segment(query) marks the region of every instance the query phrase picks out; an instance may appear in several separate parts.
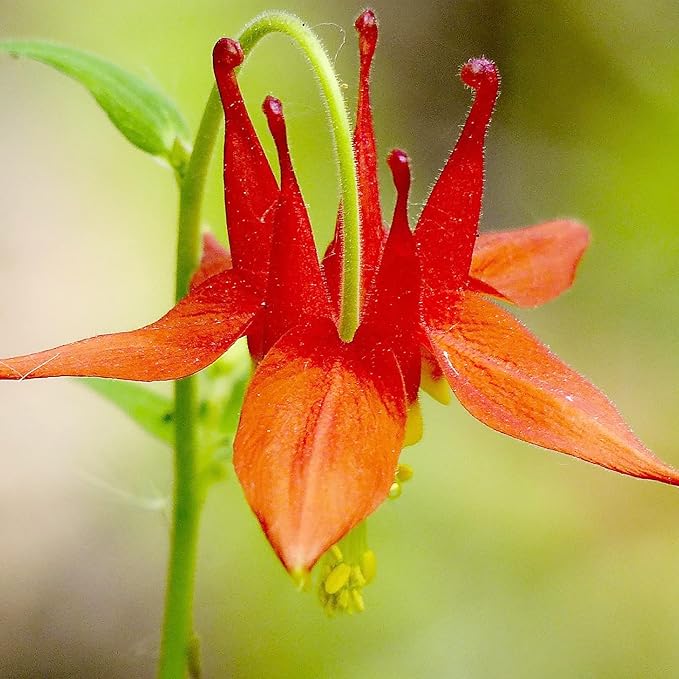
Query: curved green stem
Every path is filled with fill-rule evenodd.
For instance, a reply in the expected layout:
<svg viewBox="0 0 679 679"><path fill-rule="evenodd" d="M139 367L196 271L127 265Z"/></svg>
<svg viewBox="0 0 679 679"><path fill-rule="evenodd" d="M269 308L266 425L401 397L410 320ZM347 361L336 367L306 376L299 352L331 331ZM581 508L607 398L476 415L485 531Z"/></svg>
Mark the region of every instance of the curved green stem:
<svg viewBox="0 0 679 679"><path fill-rule="evenodd" d="M289 36L302 48L319 80L332 131L340 183L343 214L343 257L342 286L339 333L343 340L351 341L359 323L361 286L360 212L359 207L358 182L350 123L342 91L328 54L316 35L301 19L287 12L272 12L262 13L245 27L238 39L245 54L249 53L262 38L271 33L282 33ZM203 117L195 149L189 162L184 183L186 196L180 207L190 212L193 208L193 200L202 198L205 175L214 144L214 136L202 135L200 131L217 133L221 119L218 90L213 86ZM179 247L199 248L199 209L196 222L186 229L186 243L182 242L181 229ZM187 285L193 269L181 270L181 281ZM194 186L191 180L192 170L199 181ZM197 261L197 254L186 260ZM178 265L178 290L180 279L180 270ZM204 145L198 145L202 137Z"/></svg>
<svg viewBox="0 0 679 679"><path fill-rule="evenodd" d="M162 679L182 679L188 670L196 677L200 671L197 640L193 632L193 605L199 525L205 490L200 473L196 431L197 383L194 377L175 382L175 477L170 554L158 677ZM239 40L246 55L267 33L278 32L286 34L301 46L319 77L333 133L341 183L344 224L344 265L342 281L342 301L339 333L343 340L350 342L358 326L360 305L360 228L357 178L349 120L340 87L328 56L315 34L298 18L282 12L262 14L245 28ZM207 172L222 118L222 111L217 89L213 87L206 105L192 152L183 172L177 174L180 191L176 278L176 300L180 300L188 291L191 278L199 263L201 243L201 212Z"/></svg>
<svg viewBox="0 0 679 679"><path fill-rule="evenodd" d="M339 333L343 340L350 341L356 332L359 322L361 283L360 222L357 172L355 163L350 123L342 92L333 67L326 51L313 31L297 17L283 12L265 12L246 26L238 40L246 54L263 36L274 32L286 34L302 48L319 80L332 130L340 181L343 216L343 259L342 286Z"/></svg>

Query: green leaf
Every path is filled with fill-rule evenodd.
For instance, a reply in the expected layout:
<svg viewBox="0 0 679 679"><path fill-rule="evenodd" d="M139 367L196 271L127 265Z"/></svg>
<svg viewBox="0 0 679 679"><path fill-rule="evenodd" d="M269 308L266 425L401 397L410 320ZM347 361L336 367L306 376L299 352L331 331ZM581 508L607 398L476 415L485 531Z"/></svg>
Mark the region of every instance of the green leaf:
<svg viewBox="0 0 679 679"><path fill-rule="evenodd" d="M244 394L251 375L251 363L245 341L240 341L221 358L199 374L202 397L197 422L199 443L214 462L222 463L230 458L232 443L237 427ZM93 378L78 378L78 382L115 405L146 431L169 445L174 445L174 403L172 398L163 396L145 385L132 382Z"/></svg>
<svg viewBox="0 0 679 679"><path fill-rule="evenodd" d="M113 123L132 144L153 155L165 158L180 174L186 161L189 146L187 125L173 102L163 93L136 76L93 54L69 47L48 42L31 40L0 40L0 51L16 57L26 57L51 66L74 79L88 89Z"/></svg>
<svg viewBox="0 0 679 679"><path fill-rule="evenodd" d="M92 378L87 378L78 381L87 387L118 407L147 432L172 446L174 439L173 404L171 399L163 396L145 386L131 382Z"/></svg>

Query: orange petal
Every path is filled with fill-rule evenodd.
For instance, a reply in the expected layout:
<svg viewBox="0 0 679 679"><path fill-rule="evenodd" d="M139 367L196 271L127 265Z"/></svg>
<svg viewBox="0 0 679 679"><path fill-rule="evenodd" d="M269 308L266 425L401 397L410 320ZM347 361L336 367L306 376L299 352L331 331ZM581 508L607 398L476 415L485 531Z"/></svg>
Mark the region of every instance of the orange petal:
<svg viewBox="0 0 679 679"><path fill-rule="evenodd" d="M533 307L548 302L569 288L573 282L577 266L590 241L589 230L581 223L570 220L556 220L517 230L483 234L477 240L472 259L470 289L497 296L504 300L523 307Z"/></svg>
<svg viewBox="0 0 679 679"><path fill-rule="evenodd" d="M310 326L294 328L274 346L259 365L246 394L234 447L234 466L248 501L280 559L289 570L309 569L325 551L368 515L387 497L403 442L406 414L403 382L393 355L357 341L348 344L341 341L332 322L323 318Z"/></svg>
<svg viewBox="0 0 679 679"><path fill-rule="evenodd" d="M679 485L679 472L658 459L636 438L610 401L590 383L559 360L515 319L503 310L479 295L468 292L461 298L457 316L448 327L440 325L429 329L429 336L438 361L456 395L469 412L488 426L522 440L562 452L628 475Z"/></svg>
<svg viewBox="0 0 679 679"><path fill-rule="evenodd" d="M88 376L141 381L180 379L194 373L215 361L244 333L258 305L258 299L232 270L210 278L202 285L194 289L168 313L156 322L137 330L99 336L30 355L0 360L0 378L17 380L59 376Z"/></svg>
<svg viewBox="0 0 679 679"><path fill-rule="evenodd" d="M228 250L222 246L212 233L206 232L203 236L203 248L200 265L198 271L193 275L190 286L192 290L200 285L209 278L222 272L232 268L232 262L230 254Z"/></svg>

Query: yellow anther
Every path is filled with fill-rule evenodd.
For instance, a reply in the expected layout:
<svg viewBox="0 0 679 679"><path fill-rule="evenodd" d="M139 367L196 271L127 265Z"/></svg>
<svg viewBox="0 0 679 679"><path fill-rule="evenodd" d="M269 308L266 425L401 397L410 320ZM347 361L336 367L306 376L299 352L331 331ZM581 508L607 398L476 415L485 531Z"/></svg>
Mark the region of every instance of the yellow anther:
<svg viewBox="0 0 679 679"><path fill-rule="evenodd" d="M325 607L328 602L331 598L325 591L323 587L319 587L317 591L318 591L318 595L319 601L322 607Z"/></svg>
<svg viewBox="0 0 679 679"><path fill-rule="evenodd" d="M339 614L353 614L362 612L365 608L362 590L375 576L376 568L375 554L367 546L366 523L361 523L344 536L338 545L332 547L325 553L314 571L317 583L317 594L319 603L329 617L333 617Z"/></svg>
<svg viewBox="0 0 679 679"><path fill-rule="evenodd" d="M413 468L407 464L399 464L396 473L396 478L399 483L404 483L413 478L414 472Z"/></svg>
<svg viewBox="0 0 679 679"><path fill-rule="evenodd" d="M363 612L365 610L365 606L363 598L359 590L355 589L351 591L351 597L354 608L359 612Z"/></svg>
<svg viewBox="0 0 679 679"><path fill-rule="evenodd" d="M360 567L357 565L352 567L351 572L351 577L350 579L352 587L356 587L361 588L366 585L366 580L362 572Z"/></svg>
<svg viewBox="0 0 679 679"><path fill-rule="evenodd" d="M346 585L347 582L351 573L351 567L344 563L339 563L332 571L329 576L325 579L324 586L325 591L329 594L335 594Z"/></svg>
<svg viewBox="0 0 679 679"><path fill-rule="evenodd" d="M339 594L337 598L337 604L338 608L345 610L348 608L350 600L350 594L348 589L343 589Z"/></svg>
<svg viewBox="0 0 679 679"><path fill-rule="evenodd" d="M422 366L420 388L443 405L449 404L451 400L451 393L449 385L444 377L434 377L430 366L426 361L422 361Z"/></svg>
<svg viewBox="0 0 679 679"><path fill-rule="evenodd" d="M407 417L404 440L403 447L413 445L421 440L423 433L423 420L419 401L415 401L409 408Z"/></svg>
<svg viewBox="0 0 679 679"><path fill-rule="evenodd" d="M402 489L401 484L396 481L391 485L388 494L389 499L397 499L402 493Z"/></svg>
<svg viewBox="0 0 679 679"><path fill-rule="evenodd" d="M375 553L371 550L367 550L361 555L360 565L361 571L366 582L367 585L373 580L376 574L376 570L377 566Z"/></svg>

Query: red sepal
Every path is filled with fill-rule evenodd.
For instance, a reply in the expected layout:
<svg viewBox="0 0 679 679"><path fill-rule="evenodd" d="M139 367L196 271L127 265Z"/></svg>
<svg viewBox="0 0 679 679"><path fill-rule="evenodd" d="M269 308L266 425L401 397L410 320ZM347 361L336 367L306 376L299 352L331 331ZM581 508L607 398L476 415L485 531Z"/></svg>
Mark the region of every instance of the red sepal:
<svg viewBox="0 0 679 679"><path fill-rule="evenodd" d="M286 130L281 102L270 95L264 102L264 109L278 153L281 173L281 185L280 200L275 214L267 292L262 316L264 324L262 350L254 355L259 359L286 332L299 323L304 316L315 317L331 317L331 309L326 285L321 272L312 232L306 208L293 169L288 147Z"/></svg>
<svg viewBox="0 0 679 679"><path fill-rule="evenodd" d="M477 240L471 263L469 289L495 296L522 307L534 307L547 302L561 294L572 285L578 264L590 241L589 230L579 222L570 220L556 220L516 230L482 234Z"/></svg>
<svg viewBox="0 0 679 679"><path fill-rule="evenodd" d="M465 292L449 324L430 328L429 335L437 359L457 397L468 411L486 425L515 438L568 454L624 474L679 485L679 472L658 459L636 438L610 401L590 383L559 360L515 319L501 308L473 292Z"/></svg>
<svg viewBox="0 0 679 679"><path fill-rule="evenodd" d="M244 56L240 45L234 40L223 38L216 43L213 52L214 70L225 114L224 175L224 184L227 227L234 268L246 271L252 276L253 284L263 290L266 284L274 213L279 193L275 178L248 115L235 75L235 69L242 63Z"/></svg>
<svg viewBox="0 0 679 679"><path fill-rule="evenodd" d="M360 62L357 111L353 142L358 178L359 205L361 224L361 249L362 291L364 302L376 274L385 238L385 234L380 205L377 165L377 153L370 98L370 72L378 37L378 29L374 12L368 8L356 19L355 27L359 35ZM339 307L343 251L342 246L342 212L340 207L337 219L334 237L327 250L323 260L323 266L332 300L338 311Z"/></svg>
<svg viewBox="0 0 679 679"><path fill-rule="evenodd" d="M403 439L406 415L404 389L401 375L391 352L355 339L351 344L341 341L331 320L320 319L309 326L296 328L284 336L269 352L257 368L245 397L239 427L234 443L234 466L248 502L276 552L287 569L310 569L324 552L373 511L386 498L393 480Z"/></svg>
<svg viewBox="0 0 679 679"><path fill-rule="evenodd" d="M404 378L409 404L416 400L421 371L421 357L419 335L419 318L420 274L414 238L408 225L407 205L410 183L409 160L404 151L394 150L390 155L388 161L397 190L397 199L391 227L373 289L368 299L363 321L358 331L358 336L368 342L389 347L396 356Z"/></svg>
<svg viewBox="0 0 679 679"><path fill-rule="evenodd" d="M455 294L466 285L478 228L483 188L483 149L486 133L499 88L499 75L493 62L483 59L473 59L462 67L461 76L464 83L476 91L475 99L462 132L452 153L436 183L422 212L415 231L415 235L421 260L426 263L422 275L423 308L427 317L436 315L451 304Z"/></svg>
<svg viewBox="0 0 679 679"><path fill-rule="evenodd" d="M88 376L140 381L173 380L189 376L214 362L245 332L258 306L258 298L244 281L232 270L212 277L191 292L161 319L138 330L95 337L34 354L0 360L0 378L17 380L61 376Z"/></svg>

